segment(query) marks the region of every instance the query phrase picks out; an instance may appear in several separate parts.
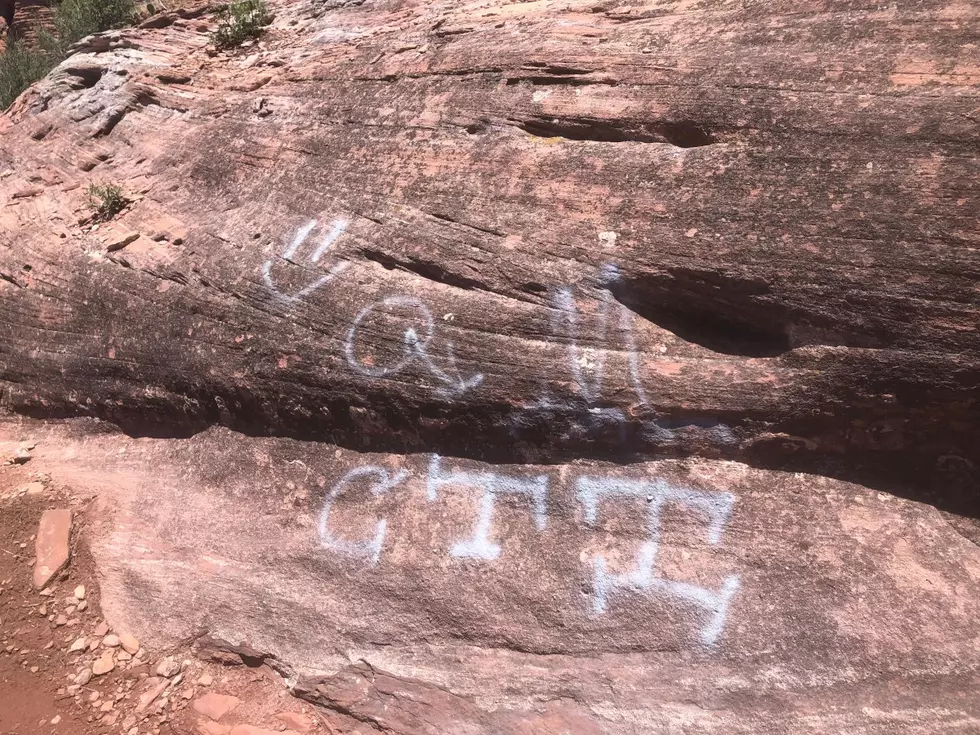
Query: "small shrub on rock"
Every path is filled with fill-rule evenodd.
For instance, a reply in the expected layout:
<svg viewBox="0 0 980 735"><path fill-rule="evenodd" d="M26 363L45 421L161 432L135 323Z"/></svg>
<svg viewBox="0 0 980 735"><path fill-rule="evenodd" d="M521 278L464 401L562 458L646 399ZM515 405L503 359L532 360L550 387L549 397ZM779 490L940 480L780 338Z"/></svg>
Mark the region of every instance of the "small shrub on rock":
<svg viewBox="0 0 980 735"><path fill-rule="evenodd" d="M29 86L42 78L65 57L70 46L88 35L128 25L137 19L137 8L134 0L62 0L54 6L54 34L39 28L37 34L37 47L28 47L20 41L14 40L9 43L5 52L0 57L0 110L6 109Z"/></svg>
<svg viewBox="0 0 980 735"><path fill-rule="evenodd" d="M98 222L104 222L111 219L124 209L129 202L124 195L121 187L115 184L107 184L99 185L91 184L87 191L90 204L95 211L94 220Z"/></svg>
<svg viewBox="0 0 980 735"><path fill-rule="evenodd" d="M6 50L0 57L0 110L8 108L20 94L32 84L45 76L57 61L47 50L28 48L18 41L13 41L8 45Z"/></svg>
<svg viewBox="0 0 980 735"><path fill-rule="evenodd" d="M59 45L64 49L81 39L92 34L132 24L138 16L134 0L61 0L55 8L55 28Z"/></svg>
<svg viewBox="0 0 980 735"><path fill-rule="evenodd" d="M211 34L211 43L217 49L226 49L238 47L247 40L257 38L271 22L272 18L265 0L233 0L229 5L217 12L218 26L215 32Z"/></svg>

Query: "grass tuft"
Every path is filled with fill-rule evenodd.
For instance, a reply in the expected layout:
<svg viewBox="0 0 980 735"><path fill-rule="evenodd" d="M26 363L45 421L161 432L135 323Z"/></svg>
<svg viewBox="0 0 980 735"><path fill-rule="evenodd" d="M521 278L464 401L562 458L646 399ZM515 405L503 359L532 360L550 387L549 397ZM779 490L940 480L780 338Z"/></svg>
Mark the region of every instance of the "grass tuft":
<svg viewBox="0 0 980 735"><path fill-rule="evenodd" d="M99 185L91 184L87 191L90 206L96 211L93 218L96 222L104 222L110 220L122 211L129 202L124 195L121 186L114 184L105 184Z"/></svg>
<svg viewBox="0 0 980 735"><path fill-rule="evenodd" d="M212 45L217 49L225 49L236 48L246 41L260 36L267 25L271 24L272 18L265 0L233 0L229 5L217 12L218 27L210 38Z"/></svg>

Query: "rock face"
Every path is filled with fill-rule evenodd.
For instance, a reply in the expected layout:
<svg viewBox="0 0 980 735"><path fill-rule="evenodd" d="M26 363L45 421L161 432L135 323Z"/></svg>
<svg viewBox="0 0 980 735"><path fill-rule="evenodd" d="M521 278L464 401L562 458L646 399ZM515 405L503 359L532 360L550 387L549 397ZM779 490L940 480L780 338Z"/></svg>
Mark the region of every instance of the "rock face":
<svg viewBox="0 0 980 735"><path fill-rule="evenodd" d="M106 498L114 512L97 549L115 627L172 643L201 633L271 663L297 681L295 689L355 732L969 732L978 726L980 560L977 524L980 374L978 212L976 8L933 0L902 8L823 2L802 6L568 2L442 6L416 2L272 2L276 20L261 43L229 55L210 55L205 7L153 17L140 28L93 37L0 119L0 381L7 410L38 418L91 417L117 424L131 439L88 421L50 435L117 480ZM119 183L131 205L111 223L94 225L85 190L91 184ZM65 468L68 456L51 450L32 461Z"/></svg>
<svg viewBox="0 0 980 735"><path fill-rule="evenodd" d="M51 28L53 18L50 0L0 0L0 18L5 24L10 35L15 38L23 39L30 43L36 39L38 28Z"/></svg>

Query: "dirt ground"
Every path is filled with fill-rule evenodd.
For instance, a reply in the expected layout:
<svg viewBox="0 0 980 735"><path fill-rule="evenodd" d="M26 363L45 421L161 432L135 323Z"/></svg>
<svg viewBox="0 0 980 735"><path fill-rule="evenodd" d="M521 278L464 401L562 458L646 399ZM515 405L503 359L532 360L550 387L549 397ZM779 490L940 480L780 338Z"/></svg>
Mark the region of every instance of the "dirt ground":
<svg viewBox="0 0 980 735"><path fill-rule="evenodd" d="M79 497L69 487L32 472L28 464L0 466L0 735L100 734L207 735L250 735L331 732L309 706L289 696L280 678L266 667L226 666L196 659L187 650L149 652L127 638L128 651L118 640L126 631L113 631L101 616L97 571L84 539L93 504L91 498ZM35 590L32 581L36 537L40 516L48 508L70 508L74 514L69 566L43 591ZM95 661L107 657L113 662L113 669L101 675L92 672ZM220 705L216 711L201 702Z"/></svg>

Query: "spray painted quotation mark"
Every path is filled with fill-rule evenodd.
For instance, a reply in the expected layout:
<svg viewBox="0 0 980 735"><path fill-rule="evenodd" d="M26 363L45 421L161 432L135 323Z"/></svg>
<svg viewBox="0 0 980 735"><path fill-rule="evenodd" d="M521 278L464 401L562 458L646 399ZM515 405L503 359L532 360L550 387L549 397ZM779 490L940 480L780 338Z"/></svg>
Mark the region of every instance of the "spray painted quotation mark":
<svg viewBox="0 0 980 735"><path fill-rule="evenodd" d="M270 259L263 264L262 272L263 278L267 286L282 299L289 303L294 302L308 295L332 280L349 267L349 263L343 262L337 263L325 274L321 276L315 281L292 295L286 294L275 285L271 273L272 266L274 261ZM310 262L315 265L339 238L346 229L349 223L347 219L341 218L333 222L330 230L320 238L315 249L310 257ZM294 258L298 249L309 237L318 224L317 220L313 220L298 230L292 241L282 253L282 259L296 266L305 267Z"/></svg>

